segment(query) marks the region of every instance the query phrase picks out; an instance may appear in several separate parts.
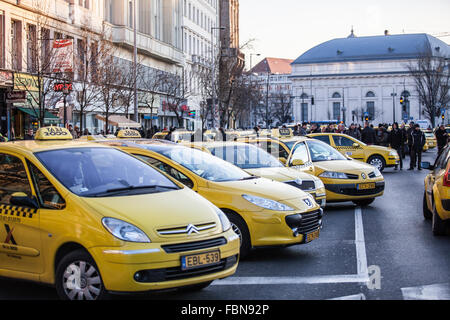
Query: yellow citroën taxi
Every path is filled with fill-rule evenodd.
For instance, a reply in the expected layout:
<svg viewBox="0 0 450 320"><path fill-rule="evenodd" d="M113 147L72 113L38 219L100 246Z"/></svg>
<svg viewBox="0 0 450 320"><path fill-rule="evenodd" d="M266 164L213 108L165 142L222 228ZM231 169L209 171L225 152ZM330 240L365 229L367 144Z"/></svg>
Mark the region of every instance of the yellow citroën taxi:
<svg viewBox="0 0 450 320"><path fill-rule="evenodd" d="M0 144L0 242L0 276L34 281L53 285L62 299L91 300L104 298L111 292L140 292L160 289L182 287L190 289L200 289L210 284L213 280L233 275L238 265L239 240L225 214L211 203L188 188L144 162L120 150L95 143L75 142L67 129L52 127L38 129L35 141L8 142Z"/></svg>
<svg viewBox="0 0 450 320"><path fill-rule="evenodd" d="M153 166L170 175L219 207L228 217L232 225L233 230L239 235L241 242L240 253L242 257L248 254L252 247L277 246L286 246L307 243L318 238L322 224L323 211L312 196L295 187L282 183L251 175L239 168L225 161L199 150L183 146L179 144L163 143L145 139L125 139L114 142L98 141L117 147L146 161Z"/></svg>

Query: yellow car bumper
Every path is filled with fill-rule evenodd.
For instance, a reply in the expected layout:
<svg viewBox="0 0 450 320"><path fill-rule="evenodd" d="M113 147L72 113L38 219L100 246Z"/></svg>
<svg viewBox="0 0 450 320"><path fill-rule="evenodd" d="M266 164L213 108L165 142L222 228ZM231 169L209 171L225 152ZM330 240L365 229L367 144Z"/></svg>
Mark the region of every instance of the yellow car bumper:
<svg viewBox="0 0 450 320"><path fill-rule="evenodd" d="M234 274L238 264L240 242L238 237L231 229L216 238L224 237L227 241L224 245L189 251L168 253L165 245L153 243L140 246L140 250L132 244L133 251L128 247L122 247L118 248L96 247L90 250L99 268L102 279L107 290L113 292L141 292L187 286L224 278ZM220 263L194 269L182 270L180 257L220 250Z"/></svg>
<svg viewBox="0 0 450 320"><path fill-rule="evenodd" d="M376 182L352 183L330 184L325 184L327 192L327 202L340 202L357 200L366 199L382 196L384 192L385 185L385 181L378 181ZM364 189L360 189L359 184L373 183L376 188Z"/></svg>

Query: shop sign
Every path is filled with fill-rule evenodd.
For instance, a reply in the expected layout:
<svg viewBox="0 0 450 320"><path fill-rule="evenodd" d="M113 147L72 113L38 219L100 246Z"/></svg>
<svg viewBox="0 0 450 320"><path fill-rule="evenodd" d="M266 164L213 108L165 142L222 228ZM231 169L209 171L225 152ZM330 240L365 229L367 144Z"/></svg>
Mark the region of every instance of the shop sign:
<svg viewBox="0 0 450 320"><path fill-rule="evenodd" d="M39 90L39 84L38 77L23 73L14 73L14 91L26 91L31 92L33 91L38 92ZM42 84L43 80L42 82L41 80L41 86Z"/></svg>
<svg viewBox="0 0 450 320"><path fill-rule="evenodd" d="M4 71L0 71L0 86L12 86L13 84L13 74L10 72Z"/></svg>
<svg viewBox="0 0 450 320"><path fill-rule="evenodd" d="M6 103L25 103L26 101L27 96L26 91L14 91L10 92L7 92L6 95Z"/></svg>

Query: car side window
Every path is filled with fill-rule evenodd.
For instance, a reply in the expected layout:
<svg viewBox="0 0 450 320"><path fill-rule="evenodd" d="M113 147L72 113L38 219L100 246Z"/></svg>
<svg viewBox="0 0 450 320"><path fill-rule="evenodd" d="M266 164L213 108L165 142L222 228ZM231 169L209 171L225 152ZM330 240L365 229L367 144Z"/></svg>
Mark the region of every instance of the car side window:
<svg viewBox="0 0 450 320"><path fill-rule="evenodd" d="M134 154L134 155L162 171L168 174L172 177L186 186L192 189L194 186L194 184L190 178L189 178L181 172L167 164L160 161L154 158L142 155L136 154Z"/></svg>
<svg viewBox="0 0 450 320"><path fill-rule="evenodd" d="M298 143L295 147L295 148L292 154L291 161L291 162L294 160L301 160L305 163L309 162L309 158L307 148L305 144L306 143L301 142L303 143Z"/></svg>
<svg viewBox="0 0 450 320"><path fill-rule="evenodd" d="M31 187L29 181L24 164L20 159L14 156L0 153L0 204L11 205L11 198L13 194L18 193L24 193L27 197L31 197L32 195Z"/></svg>
<svg viewBox="0 0 450 320"><path fill-rule="evenodd" d="M333 136L333 139L336 146L341 147L353 147L353 145L355 142L350 139L346 137L340 136Z"/></svg>
<svg viewBox="0 0 450 320"><path fill-rule="evenodd" d="M64 199L58 192L55 188L42 172L35 166L28 161L28 165L32 178L32 179L37 191L38 197L41 207L48 209L58 210L62 210L66 207L66 203Z"/></svg>
<svg viewBox="0 0 450 320"><path fill-rule="evenodd" d="M326 143L330 145L330 140L328 135L323 135L321 136L314 136L313 138L317 140L319 140Z"/></svg>

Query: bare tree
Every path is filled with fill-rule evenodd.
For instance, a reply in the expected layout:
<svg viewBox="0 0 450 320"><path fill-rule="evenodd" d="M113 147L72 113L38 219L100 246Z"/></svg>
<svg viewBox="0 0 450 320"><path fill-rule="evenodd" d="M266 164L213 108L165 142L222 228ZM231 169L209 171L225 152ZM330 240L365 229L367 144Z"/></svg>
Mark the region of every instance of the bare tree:
<svg viewBox="0 0 450 320"><path fill-rule="evenodd" d="M138 82L140 90L139 102L149 108L151 113L151 128L152 124L153 111L156 106L157 100L159 102L158 97L162 94L161 89L164 82L165 72L148 67L146 68L142 68L141 72L138 73Z"/></svg>
<svg viewBox="0 0 450 320"><path fill-rule="evenodd" d="M415 82L416 88L419 98L419 103L424 104L424 111L426 118L430 120L432 127L435 127L435 119L440 113L442 107L448 105L450 101L449 88L450 73L449 66L448 57L440 56L434 56L430 53L423 53L417 61L409 64L408 69Z"/></svg>
<svg viewBox="0 0 450 320"><path fill-rule="evenodd" d="M292 101L291 96L289 92L283 92L279 91L281 92L276 92L271 94L271 108L270 113L272 119L277 119L281 123L288 122L291 117L292 113Z"/></svg>
<svg viewBox="0 0 450 320"><path fill-rule="evenodd" d="M169 111L174 113L177 119L177 122L179 127L183 126L183 121L186 110L182 107L187 104L188 99L191 95L191 91L184 74L182 76L167 73L159 79L162 81L162 87L164 94L166 98L166 106Z"/></svg>

